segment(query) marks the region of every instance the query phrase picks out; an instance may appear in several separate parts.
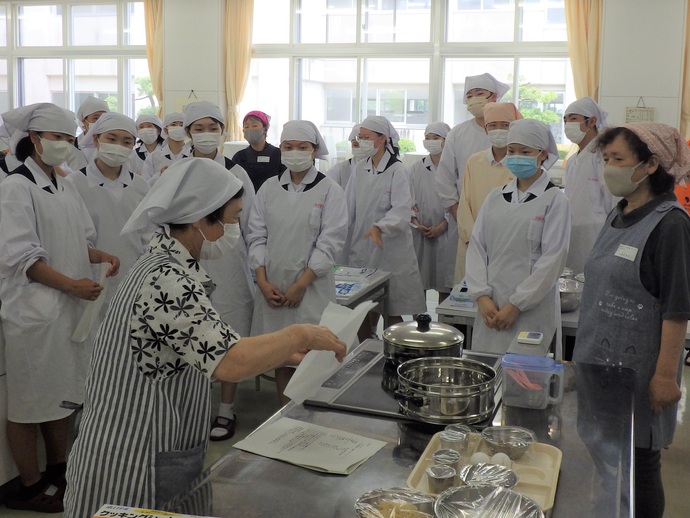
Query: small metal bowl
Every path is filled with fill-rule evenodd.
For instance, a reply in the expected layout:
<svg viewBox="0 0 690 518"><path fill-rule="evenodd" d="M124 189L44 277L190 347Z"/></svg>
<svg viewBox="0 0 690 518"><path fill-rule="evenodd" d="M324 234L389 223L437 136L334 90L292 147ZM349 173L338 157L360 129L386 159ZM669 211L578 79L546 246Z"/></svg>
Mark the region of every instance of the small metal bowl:
<svg viewBox="0 0 690 518"><path fill-rule="evenodd" d="M508 468L500 465L480 463L467 465L462 468L458 474L460 479L468 486L484 485L499 487L512 488L518 483L518 478L517 474Z"/></svg>
<svg viewBox="0 0 690 518"><path fill-rule="evenodd" d="M574 311L580 307L582 294L583 284L573 279L559 278L558 283L558 287L560 295L561 308L561 312L569 312Z"/></svg>
<svg viewBox="0 0 690 518"><path fill-rule="evenodd" d="M486 486L463 486L449 488L438 496L434 505L434 510L437 518L452 518L476 516L483 516L521 518L544 518L543 512L534 501L512 490L500 487ZM510 510L508 515L506 509Z"/></svg>
<svg viewBox="0 0 690 518"><path fill-rule="evenodd" d="M532 443L536 441L536 437L532 431L525 428L512 426L499 426L485 428L481 434L484 440L494 454L501 452L506 454L513 460L517 460L521 458L528 449Z"/></svg>

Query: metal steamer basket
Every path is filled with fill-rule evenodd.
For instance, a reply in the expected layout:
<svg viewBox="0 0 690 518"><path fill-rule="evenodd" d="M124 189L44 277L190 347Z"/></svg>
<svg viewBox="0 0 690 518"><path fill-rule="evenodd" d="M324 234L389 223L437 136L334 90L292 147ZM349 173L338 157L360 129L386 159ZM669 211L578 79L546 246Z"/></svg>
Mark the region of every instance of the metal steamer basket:
<svg viewBox="0 0 690 518"><path fill-rule="evenodd" d="M383 351L385 358L397 364L412 359L424 357L457 357L461 356L464 340L464 335L452 326L433 322L429 314L420 314L414 322L401 323L393 325L384 330L383 337L384 347Z"/></svg>
<svg viewBox="0 0 690 518"><path fill-rule="evenodd" d="M406 361L398 366L398 377L399 387L395 395L404 414L422 421L435 424L465 423L470 424L483 421L492 415L494 408L494 388L496 377L496 371L487 365L473 360L458 358L430 357Z"/></svg>

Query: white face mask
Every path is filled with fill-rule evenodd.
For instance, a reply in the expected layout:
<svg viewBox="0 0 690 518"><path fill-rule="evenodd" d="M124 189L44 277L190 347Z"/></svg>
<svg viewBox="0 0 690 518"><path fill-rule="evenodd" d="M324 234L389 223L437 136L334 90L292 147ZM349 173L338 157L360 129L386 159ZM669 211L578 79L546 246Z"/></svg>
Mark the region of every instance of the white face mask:
<svg viewBox="0 0 690 518"><path fill-rule="evenodd" d="M157 141L158 135L158 131L154 128L142 128L138 130L137 134L138 138L145 144L150 145Z"/></svg>
<svg viewBox="0 0 690 518"><path fill-rule="evenodd" d="M110 167L118 167L130 160L132 152L130 148L115 144L103 143L99 143L97 154L97 157Z"/></svg>
<svg viewBox="0 0 690 518"><path fill-rule="evenodd" d="M367 158L371 157L375 155L377 151L377 149L374 144L374 141L370 140L360 140L359 143L360 147L359 147L362 158Z"/></svg>
<svg viewBox="0 0 690 518"><path fill-rule="evenodd" d="M644 162L640 162L634 166L626 166L622 167L610 165L605 165L603 172L605 183L612 195L621 197L625 197L635 191L641 182L645 180L648 175L644 175L642 179L636 182L631 181L636 169Z"/></svg>
<svg viewBox="0 0 690 518"><path fill-rule="evenodd" d="M232 224L228 223L223 225L224 232L223 235L215 241L208 241L201 230L199 230L204 239L200 251L200 259L209 260L218 259L233 249L239 239L241 233L239 223Z"/></svg>
<svg viewBox="0 0 690 518"><path fill-rule="evenodd" d="M209 132L199 133L192 134L192 140L195 149L204 154L209 154L218 149L222 141L222 137L221 133Z"/></svg>
<svg viewBox="0 0 690 518"><path fill-rule="evenodd" d="M43 163L49 166L56 166L66 161L71 154L73 145L66 141L54 141L40 138L40 142L43 150L39 155Z"/></svg>
<svg viewBox="0 0 690 518"><path fill-rule="evenodd" d="M578 144L585 138L586 132L581 131L580 127L582 123L578 122L565 122L564 132L567 138L573 143Z"/></svg>
<svg viewBox="0 0 690 518"><path fill-rule="evenodd" d="M171 126L167 128L168 135L171 140L178 141L185 141L186 135L184 128L180 126Z"/></svg>
<svg viewBox="0 0 690 518"><path fill-rule="evenodd" d="M473 97L467 101L467 109L475 118L479 117L483 117L484 107L488 102L488 99L483 97Z"/></svg>
<svg viewBox="0 0 690 518"><path fill-rule="evenodd" d="M445 141L439 140L432 140L424 139L423 144L424 148L428 151L430 155L437 155L441 153L443 148L443 142Z"/></svg>
<svg viewBox="0 0 690 518"><path fill-rule="evenodd" d="M493 130L488 130L488 137L493 147L502 148L507 147L508 143L508 134L509 130L503 129L497 129Z"/></svg>
<svg viewBox="0 0 690 518"><path fill-rule="evenodd" d="M291 151L287 151L281 152L281 162L291 171L298 172L302 172L310 169L313 164L312 151L293 150Z"/></svg>

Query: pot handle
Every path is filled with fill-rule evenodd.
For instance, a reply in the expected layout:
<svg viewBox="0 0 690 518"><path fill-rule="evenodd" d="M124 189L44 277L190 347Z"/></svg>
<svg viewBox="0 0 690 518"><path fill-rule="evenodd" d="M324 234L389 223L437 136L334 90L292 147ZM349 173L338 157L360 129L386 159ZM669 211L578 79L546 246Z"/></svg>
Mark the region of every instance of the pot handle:
<svg viewBox="0 0 690 518"><path fill-rule="evenodd" d="M394 398L399 401L403 401L411 404L415 406L420 407L424 406L425 404L424 398L420 396L416 396L399 390L396 390L394 394Z"/></svg>

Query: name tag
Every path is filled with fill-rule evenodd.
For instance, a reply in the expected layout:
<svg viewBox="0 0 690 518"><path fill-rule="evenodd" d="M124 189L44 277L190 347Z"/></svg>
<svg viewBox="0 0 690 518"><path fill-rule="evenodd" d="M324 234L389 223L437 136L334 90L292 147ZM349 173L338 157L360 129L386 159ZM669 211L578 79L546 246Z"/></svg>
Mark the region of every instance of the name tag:
<svg viewBox="0 0 690 518"><path fill-rule="evenodd" d="M270 162L270 157L266 156L258 156L257 158L257 162L263 163L267 163Z"/></svg>
<svg viewBox="0 0 690 518"><path fill-rule="evenodd" d="M618 257L632 261L634 261L636 257L638 250L637 248L628 245L620 244L617 250L614 255Z"/></svg>

